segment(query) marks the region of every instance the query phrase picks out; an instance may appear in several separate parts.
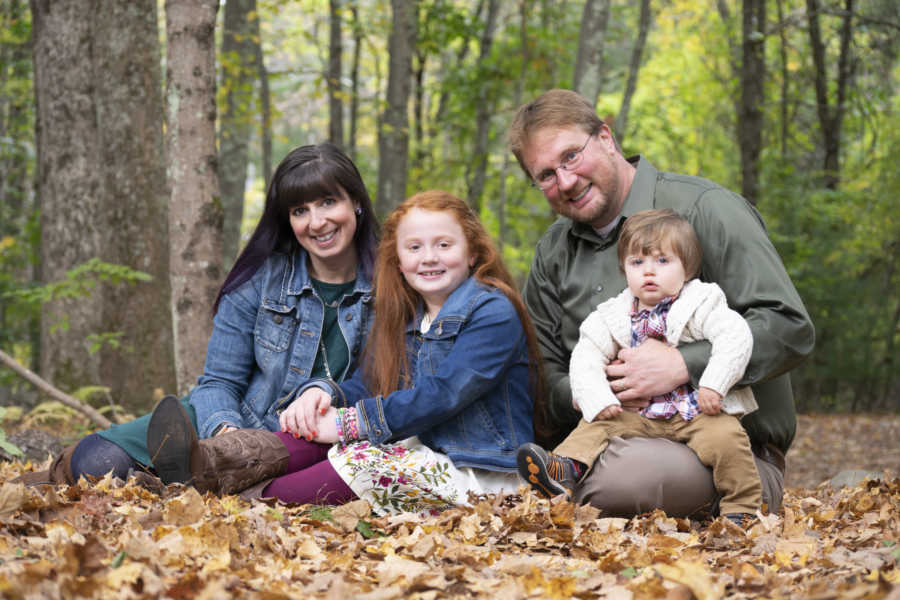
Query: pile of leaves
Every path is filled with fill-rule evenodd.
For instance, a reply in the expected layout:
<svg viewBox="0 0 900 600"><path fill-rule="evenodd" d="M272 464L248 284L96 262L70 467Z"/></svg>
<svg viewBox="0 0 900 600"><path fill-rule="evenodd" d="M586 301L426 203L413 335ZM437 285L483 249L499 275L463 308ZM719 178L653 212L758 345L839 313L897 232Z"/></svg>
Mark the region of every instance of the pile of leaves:
<svg viewBox="0 0 900 600"><path fill-rule="evenodd" d="M471 506L451 509L425 519L411 513L374 519L364 501L328 508L243 500L235 496L217 497L176 485L153 493L132 480L126 483L109 478L73 486L27 488L9 481L23 466L2 462L0 474L0 596L10 598L219 598L223 597L388 599L393 598L722 598L900 598L900 479L867 480L854 487L834 490L826 484L812 490L787 490L783 514L762 516L745 530L724 519L704 523L653 513L631 519L605 518L595 509L537 497L523 487L519 495L474 499Z"/></svg>

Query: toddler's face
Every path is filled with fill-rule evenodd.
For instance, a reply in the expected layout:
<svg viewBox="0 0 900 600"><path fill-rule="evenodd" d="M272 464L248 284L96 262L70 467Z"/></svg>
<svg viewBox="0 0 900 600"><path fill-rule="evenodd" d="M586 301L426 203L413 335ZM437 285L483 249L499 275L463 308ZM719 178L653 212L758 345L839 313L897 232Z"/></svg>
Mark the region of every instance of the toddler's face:
<svg viewBox="0 0 900 600"><path fill-rule="evenodd" d="M686 277L684 267L679 257L668 248L656 250L649 254L636 254L626 256L624 266L627 283L632 293L639 301L639 308L644 309L654 308L664 298L677 295L685 283Z"/></svg>

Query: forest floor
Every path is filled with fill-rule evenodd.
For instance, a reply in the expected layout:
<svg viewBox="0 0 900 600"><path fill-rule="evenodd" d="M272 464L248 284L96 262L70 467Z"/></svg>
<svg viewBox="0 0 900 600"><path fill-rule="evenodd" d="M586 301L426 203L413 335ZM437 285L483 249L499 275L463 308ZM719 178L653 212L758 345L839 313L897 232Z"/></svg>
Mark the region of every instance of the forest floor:
<svg viewBox="0 0 900 600"><path fill-rule="evenodd" d="M194 489L171 486L158 494L134 484L107 479L64 488L28 488L8 481L26 469L41 466L0 461L0 595L7 598L284 598L299 597L368 600L399 598L638 598L699 599L731 598L900 599L900 415L801 415L796 439L788 458L787 490L782 514L763 516L745 530L722 519L704 522L670 518L658 512L627 519L605 518L594 509L536 497L523 488L522 495L485 499L426 518L409 514L374 519L364 501L337 508L320 508L199 495ZM881 479L856 480L851 470L882 474ZM825 482L841 472L848 486L836 488Z"/></svg>

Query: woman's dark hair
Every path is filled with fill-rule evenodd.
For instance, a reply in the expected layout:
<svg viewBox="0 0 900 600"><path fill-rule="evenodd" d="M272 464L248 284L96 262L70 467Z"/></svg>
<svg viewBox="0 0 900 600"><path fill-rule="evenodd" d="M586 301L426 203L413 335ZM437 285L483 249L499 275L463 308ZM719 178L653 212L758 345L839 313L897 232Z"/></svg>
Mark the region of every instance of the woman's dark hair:
<svg viewBox="0 0 900 600"><path fill-rule="evenodd" d="M213 315L217 311L221 298L251 278L265 261L275 252L290 254L301 248L290 225L289 211L296 206L328 196L340 196L341 188L359 207L362 213L357 215L357 228L353 239L363 274L371 281L373 272L379 233L379 227L370 198L357 167L337 146L327 143L298 147L287 154L276 169L269 186L262 215L253 233L221 287L213 307Z"/></svg>

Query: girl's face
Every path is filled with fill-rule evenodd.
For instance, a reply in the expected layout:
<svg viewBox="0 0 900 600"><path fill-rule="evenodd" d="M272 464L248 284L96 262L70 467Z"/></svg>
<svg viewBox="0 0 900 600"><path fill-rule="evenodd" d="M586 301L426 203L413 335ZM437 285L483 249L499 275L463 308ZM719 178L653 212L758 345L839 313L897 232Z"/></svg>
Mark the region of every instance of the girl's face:
<svg viewBox="0 0 900 600"><path fill-rule="evenodd" d="M430 316L436 317L442 305L453 291L468 278L474 259L471 255L461 226L450 213L412 208L401 220L397 228L397 250L401 272L409 285L422 296Z"/></svg>
<svg viewBox="0 0 900 600"><path fill-rule="evenodd" d="M357 224L356 203L350 199L343 189L339 188L340 195L334 196L326 196L294 207L289 211L291 227L297 240L309 255L311 274L317 278L331 279L331 274L351 271L355 275L357 259L354 238Z"/></svg>

